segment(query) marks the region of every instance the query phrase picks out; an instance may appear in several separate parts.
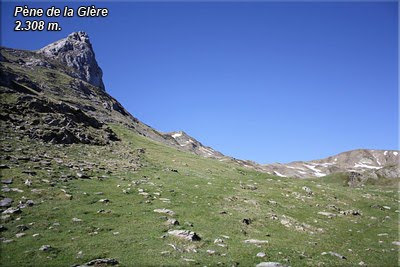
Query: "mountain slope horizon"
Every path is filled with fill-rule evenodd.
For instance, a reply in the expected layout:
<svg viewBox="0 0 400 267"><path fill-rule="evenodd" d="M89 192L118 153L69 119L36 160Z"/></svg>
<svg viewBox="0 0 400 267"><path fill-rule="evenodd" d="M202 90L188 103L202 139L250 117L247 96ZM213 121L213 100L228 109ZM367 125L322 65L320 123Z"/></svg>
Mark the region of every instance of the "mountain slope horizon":
<svg viewBox="0 0 400 267"><path fill-rule="evenodd" d="M282 163L260 164L253 161L233 158L204 145L200 142L183 131L177 131L169 133L163 133L143 123L132 115L116 100L106 92L102 78L102 71L97 63L92 45L88 34L82 31L70 33L66 38L54 42L36 51L30 52L25 56L25 65L30 67L35 66L54 68L58 63L65 64L61 69L68 75L81 81L73 81L75 88L74 93L76 97L72 100L63 98L57 93L58 97L82 110L102 122L114 122L123 123L142 135L164 144L205 157L214 158L221 161L235 162L240 165L260 171L284 177L295 177L299 178L320 177L339 172L357 172L366 173L370 176L377 177L375 173L371 174L371 169L377 170L386 166L377 163L374 157L385 158L385 150L369 149L356 149L340 153L339 155L327 157L326 159L316 159L309 161L296 161L284 164ZM333 157L348 158L347 154L357 159L350 165L341 161L329 161ZM397 166L400 159L397 150L395 155L391 153L394 158L382 161ZM94 87L90 89L84 88L82 81L87 82ZM392 171L389 177L400 176L398 167L393 174ZM88 100L84 104L74 101L79 98ZM8 50L12 53L22 55L18 50ZM370 166L363 163L371 161L375 162ZM375 155L371 160L369 155ZM66 97L72 94L65 94ZM96 99L96 95L101 97ZM56 93L50 90L52 94Z"/></svg>

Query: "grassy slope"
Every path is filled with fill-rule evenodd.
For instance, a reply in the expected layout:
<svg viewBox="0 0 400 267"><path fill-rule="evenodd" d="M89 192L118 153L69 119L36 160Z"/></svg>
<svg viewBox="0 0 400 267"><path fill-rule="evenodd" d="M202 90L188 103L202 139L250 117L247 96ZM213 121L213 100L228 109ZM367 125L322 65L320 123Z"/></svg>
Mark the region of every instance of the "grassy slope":
<svg viewBox="0 0 400 267"><path fill-rule="evenodd" d="M23 193L13 192L1 194L17 201L24 196L39 203L33 207L24 209L22 214L12 216L14 220L3 223L9 230L2 232L2 236L15 242L1 244L1 266L54 265L70 266L75 263L84 263L97 257L112 257L118 259L122 266L179 265L200 263L204 265L230 265L238 263L242 266L251 266L263 261L276 261L294 266L305 265L354 265L362 261L369 265L398 266L398 247L391 243L398 240L397 188L369 185L361 189L345 188L341 182L327 183L323 180L298 180L275 177L241 168L236 165L203 158L167 147L137 135L126 129L113 126L122 141L106 147L75 145L64 147L48 146L28 140L16 141L2 141L2 147L8 143L14 148L10 155L47 155L51 158L61 158L64 164L57 164L53 159L50 166L37 168L38 175L30 176L21 172L29 167L40 166L40 162L20 161L10 169L2 170L2 178L14 177L13 187L24 189ZM76 170L63 165L70 163L76 168L92 162L91 180L72 180L68 182L59 182L52 186L41 179L56 180L63 174L75 174ZM169 228L194 230L203 239L198 242L185 242L169 236L161 238ZM342 209L360 209L363 216L341 216L330 219L316 213L320 211L335 212L326 207L331 203ZM175 218L180 222L180 226L166 226L161 214L153 213L155 208L167 208L176 212ZM15 238L16 225L33 223L22 238ZM268 244L259 247L242 242L250 238L268 240ZM137 171L132 171L129 161L133 158L139 159L143 166ZM218 247L213 241L222 235L230 236L225 241L226 247ZM326 251L333 251L346 256L347 260L328 255L320 255ZM390 206L390 211L371 208L372 203ZM280 223L283 215L288 216L292 226L286 227ZM310 224L310 230L304 231L294 229L302 223ZM38 250L45 243L55 248L47 253ZM315 194L310 197L306 196L303 186L309 186ZM30 189L22 183L27 177L34 182ZM239 184L256 186L256 190L242 189ZM253 222L249 226L240 222L244 218L251 218ZM73 196L73 200L66 200L62 188ZM137 193L140 188L151 195L147 198ZM256 257L257 252L265 252L267 256L262 259ZM32 188L44 189L41 194L31 192ZM111 200L108 204L98 202L102 197ZM280 219L272 221L270 213L276 214ZM145 154L138 153L137 148L146 148ZM160 198L169 198L171 203L164 203ZM80 218L83 222L72 222L73 217ZM216 250L215 255L209 255L206 250ZM97 213L101 208L111 213ZM121 190L131 188L130 193L126 194ZM323 228L323 233L316 232L316 228ZM172 244L182 251L175 250L168 244ZM76 258L79 251L83 251L83 256ZM96 179L102 175L107 175L106 179ZM15 151L16 147L22 147L22 151ZM189 226L184 223L189 221L194 226ZM31 237L38 232L40 237ZM388 236L377 236L386 232ZM105 170L113 170L110 175ZM193 258L194 262L184 260ZM269 200L277 201L272 205ZM103 192L103 196L94 193ZM61 225L54 226L55 221ZM169 170L176 169L178 173ZM135 180L138 185L132 185Z"/></svg>

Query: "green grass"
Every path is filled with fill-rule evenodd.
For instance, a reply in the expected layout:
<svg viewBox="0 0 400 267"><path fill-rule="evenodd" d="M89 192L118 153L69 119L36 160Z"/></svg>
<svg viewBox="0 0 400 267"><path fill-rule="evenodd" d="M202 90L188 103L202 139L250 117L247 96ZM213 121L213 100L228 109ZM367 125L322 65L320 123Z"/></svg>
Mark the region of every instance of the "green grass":
<svg viewBox="0 0 400 267"><path fill-rule="evenodd" d="M1 266L68 266L85 263L95 258L104 257L116 258L122 266L174 266L178 265L225 266L253 266L262 261L274 261L293 266L314 266L320 264L331 266L351 266L363 261L369 266L398 266L398 247L391 243L398 240L398 190L396 185L367 185L361 188L348 188L340 176L320 179L301 180L277 177L249 170L232 163L226 163L204 158L170 148L135 134L126 128L114 125L113 129L123 141L107 146L74 145L62 147L25 140L6 139L0 144L12 147L12 151L5 154L12 156L49 156L50 166L40 165L41 162L1 160L13 168L1 170L2 179L12 177L15 181L10 187L22 189L23 193L13 192L1 194L13 198L15 204L23 197L34 200L38 205L24 209L20 215L12 215L12 220L2 223L8 230L0 234L6 239L13 239L14 243L1 243ZM182 241L166 235L167 229L187 229L197 232L203 240L197 242ZM362 211L362 216L339 216L332 219L316 214L320 211L336 212L328 208L332 204L343 210L356 209ZM152 211L157 208L167 208L175 211L179 226L167 226L159 214ZM64 183L58 179L63 175L75 175L79 168L90 163L93 167L85 172L90 174L91 180L74 179ZM24 237L16 238L17 226L22 224L30 226ZM247 239L269 240L269 244L258 246L243 243ZM219 247L213 242L222 235L230 236L225 242L226 247ZM331 251L346 256L346 260L320 253ZM314 193L309 198L302 189L303 185L310 187ZM54 249L48 252L38 251L42 245L51 245ZM38 172L35 177L22 172L30 168ZM257 186L256 190L242 189L240 184ZM390 211L371 207L372 205L391 206ZM30 189L22 183L31 178L33 185ZM252 218L252 224L246 225L240 221L245 218ZM280 221L285 218L293 225L286 227ZM257 252L265 252L267 256L263 258L256 258ZM138 194L138 188L150 194L146 197ZM31 192L31 188L42 189L41 195ZM108 204L98 202L102 197L111 200ZM63 190L72 195L72 200L66 199ZM294 228L307 223L304 231ZM164 203L160 198L169 198L171 203ZM215 255L209 255L206 250L216 250ZM71 218L80 218L83 222L73 222ZM60 158L64 163L58 163L52 158ZM110 213L96 213L103 208ZM277 216L279 220L271 220L272 213ZM127 195L121 191L132 188ZM169 244L175 245L180 250L174 250ZM77 258L78 251L82 251L82 257ZM140 153L139 148L145 148L145 153ZM38 232L40 237L31 237ZM388 236L377 236L385 232ZM270 204L271 199L278 204ZM162 255L163 250L169 253Z"/></svg>

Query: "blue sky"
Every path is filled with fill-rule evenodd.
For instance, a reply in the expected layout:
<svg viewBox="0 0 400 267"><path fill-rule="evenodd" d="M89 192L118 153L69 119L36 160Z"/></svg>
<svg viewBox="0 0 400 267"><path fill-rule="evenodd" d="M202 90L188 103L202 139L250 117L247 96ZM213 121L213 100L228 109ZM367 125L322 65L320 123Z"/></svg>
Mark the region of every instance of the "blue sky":
<svg viewBox="0 0 400 267"><path fill-rule="evenodd" d="M360 148L383 149L398 149L398 15L396 2L364 3L351 2L323 3L312 2L294 3L287 2L219 3L198 3L172 2L168 3L100 2L96 6L109 8L110 14L108 18L58 18L63 30L59 32L14 32L13 3L1 3L1 46L25 49L36 49L62 38L73 31L83 30L89 33L99 63L103 71L106 90L126 107L136 118L163 132L183 130L200 141L228 155L243 159L250 159L262 163L317 159L348 150ZM48 5L28 2L31 7ZM75 0L67 5L77 7Z"/></svg>

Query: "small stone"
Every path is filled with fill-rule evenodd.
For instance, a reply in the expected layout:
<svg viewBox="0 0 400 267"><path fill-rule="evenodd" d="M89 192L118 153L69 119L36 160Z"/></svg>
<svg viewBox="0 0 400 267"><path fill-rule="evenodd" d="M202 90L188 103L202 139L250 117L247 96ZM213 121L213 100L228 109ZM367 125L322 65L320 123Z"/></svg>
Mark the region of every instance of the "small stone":
<svg viewBox="0 0 400 267"><path fill-rule="evenodd" d="M108 199L101 199L97 202L104 203L108 203L111 201Z"/></svg>
<svg viewBox="0 0 400 267"><path fill-rule="evenodd" d="M210 255L211 255L215 254L215 250L207 250L206 252Z"/></svg>
<svg viewBox="0 0 400 267"><path fill-rule="evenodd" d="M32 200L27 200L26 203L27 206L31 206L35 205L35 202Z"/></svg>
<svg viewBox="0 0 400 267"><path fill-rule="evenodd" d="M12 202L14 201L10 198L5 198L1 200L0 203L0 207L10 207Z"/></svg>
<svg viewBox="0 0 400 267"><path fill-rule="evenodd" d="M255 256L260 257L262 258L266 256L267 255L263 252L258 252L260 253L256 253L258 254Z"/></svg>
<svg viewBox="0 0 400 267"><path fill-rule="evenodd" d="M242 220L242 224L243 223L247 225L250 225L252 222L253 221L249 218L245 218Z"/></svg>
<svg viewBox="0 0 400 267"><path fill-rule="evenodd" d="M81 251L80 250L77 254L76 258L78 259L83 257L83 252Z"/></svg>
<svg viewBox="0 0 400 267"><path fill-rule="evenodd" d="M1 180L1 183L6 184L12 184L13 183L13 179L11 178L9 179L5 179Z"/></svg>
<svg viewBox="0 0 400 267"><path fill-rule="evenodd" d="M256 267L285 267L287 266L280 264L282 263L276 262L262 262L258 264L257 263Z"/></svg>
<svg viewBox="0 0 400 267"><path fill-rule="evenodd" d="M346 259L346 257L341 255L340 254L335 252L330 251L328 252L322 252L321 255L329 255L327 254L334 256L335 256L342 259Z"/></svg>
<svg viewBox="0 0 400 267"><path fill-rule="evenodd" d="M51 249L52 247L49 245L44 245L40 247L39 250L42 251L47 251Z"/></svg>
<svg viewBox="0 0 400 267"><path fill-rule="evenodd" d="M25 231L29 229L26 225L18 225L17 228L19 231Z"/></svg>
<svg viewBox="0 0 400 267"><path fill-rule="evenodd" d="M83 179L89 179L89 176L83 173L77 172L76 175L78 178Z"/></svg>
<svg viewBox="0 0 400 267"><path fill-rule="evenodd" d="M91 265L96 266L113 265L117 265L119 263L116 259L112 258L102 258L100 259L95 259L88 262L85 264L91 266Z"/></svg>
<svg viewBox="0 0 400 267"><path fill-rule="evenodd" d="M329 217L330 218L335 217L338 215L328 212L318 212L319 215L321 215Z"/></svg>
<svg viewBox="0 0 400 267"><path fill-rule="evenodd" d="M82 219L77 218L73 218L72 221L75 222L82 222Z"/></svg>
<svg viewBox="0 0 400 267"><path fill-rule="evenodd" d="M166 224L171 225L179 225L179 224L178 220L171 218L167 219L167 220Z"/></svg>
<svg viewBox="0 0 400 267"><path fill-rule="evenodd" d="M11 188L11 191L21 193L25 192L24 191L18 188Z"/></svg>
<svg viewBox="0 0 400 267"><path fill-rule="evenodd" d="M262 244L266 244L269 242L266 240L262 240L252 239L248 239L250 240L245 240L244 243L253 244L261 245Z"/></svg>
<svg viewBox="0 0 400 267"><path fill-rule="evenodd" d="M17 214L23 212L18 208L13 208L11 207L6 210L1 213L5 214Z"/></svg>
<svg viewBox="0 0 400 267"><path fill-rule="evenodd" d="M16 236L18 238L22 237L26 235L26 233L17 233Z"/></svg>
<svg viewBox="0 0 400 267"><path fill-rule="evenodd" d="M190 241L198 241L202 239L195 233L195 232L187 230L170 230L172 231L168 231L168 234L172 235L176 237L184 239Z"/></svg>
<svg viewBox="0 0 400 267"><path fill-rule="evenodd" d="M312 190L308 187L307 186L303 186L302 188L305 192L306 191L307 194L312 195L313 194Z"/></svg>
<svg viewBox="0 0 400 267"><path fill-rule="evenodd" d="M157 213L162 213L167 214L172 216L176 213L173 211L168 209L162 208L164 209L154 209L153 211Z"/></svg>

